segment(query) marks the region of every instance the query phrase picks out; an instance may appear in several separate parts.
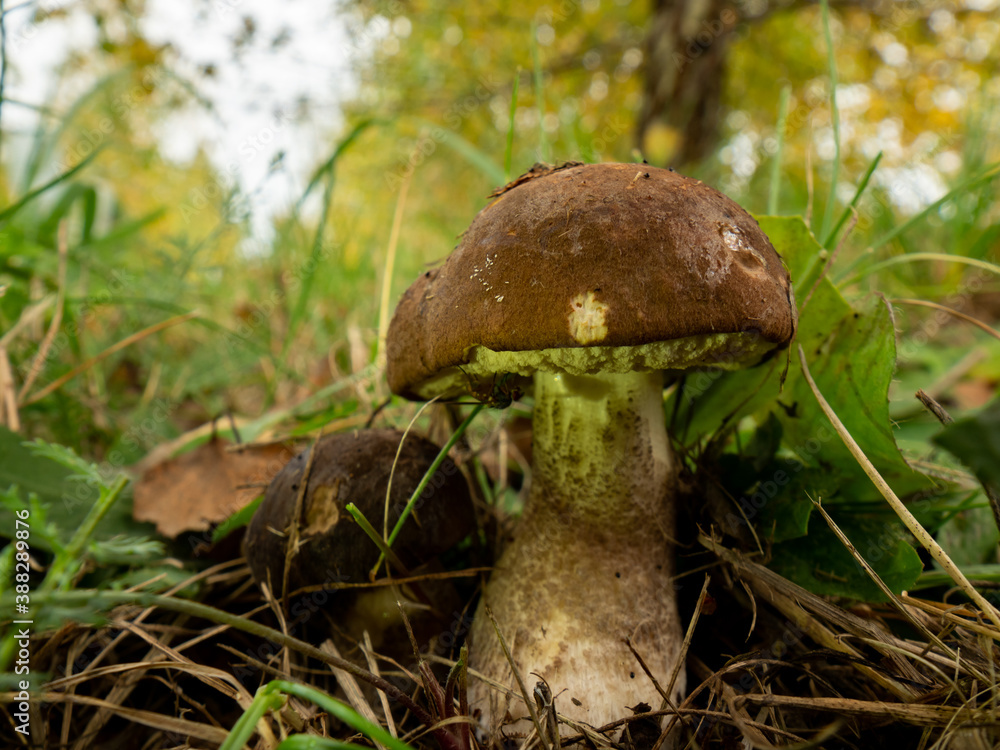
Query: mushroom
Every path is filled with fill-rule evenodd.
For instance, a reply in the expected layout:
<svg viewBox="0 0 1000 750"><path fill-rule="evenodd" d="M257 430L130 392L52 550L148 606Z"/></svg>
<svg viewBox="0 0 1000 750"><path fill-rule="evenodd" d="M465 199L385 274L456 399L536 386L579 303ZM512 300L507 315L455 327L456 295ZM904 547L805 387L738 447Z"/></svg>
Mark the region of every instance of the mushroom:
<svg viewBox="0 0 1000 750"><path fill-rule="evenodd" d="M663 409L664 372L700 367L736 368L752 366L788 344L795 331L796 315L788 274L774 249L753 218L729 198L698 181L643 164L574 165L535 171L501 190L473 222L443 266L423 273L403 296L389 328L387 377L393 392L420 399L469 388L469 378L483 384L532 377L534 394L531 486L519 525L494 567L470 632L470 667L519 694L511 668L484 608L490 606L522 679L544 678L563 715L595 727L622 718L636 704L660 705L661 698L626 643L627 638L660 683L668 684L682 641L673 580L673 530L677 469L666 430ZM524 706L478 680L470 687L470 705L489 732L508 721L516 732L530 729ZM672 687L676 697L684 688L683 669Z"/></svg>
<svg viewBox="0 0 1000 750"><path fill-rule="evenodd" d="M267 584L276 597L282 597L285 568L293 526L297 526L298 538L289 563L288 592L311 586L369 582L369 573L379 558L379 549L345 509L352 502L375 527L381 530L390 473L403 435L398 430L378 429L328 435L316 443L307 488L298 506L302 478L312 447L295 456L272 480L244 538L244 552L256 581ZM409 570L428 563L476 529L467 482L453 462L446 458L417 502L413 514L406 520L392 549ZM439 447L422 437L407 436L395 467L389 501L389 529L393 527L414 490L439 453ZM397 620L395 603L384 598L386 588L354 596L340 594L338 624L356 638L367 628L376 637Z"/></svg>

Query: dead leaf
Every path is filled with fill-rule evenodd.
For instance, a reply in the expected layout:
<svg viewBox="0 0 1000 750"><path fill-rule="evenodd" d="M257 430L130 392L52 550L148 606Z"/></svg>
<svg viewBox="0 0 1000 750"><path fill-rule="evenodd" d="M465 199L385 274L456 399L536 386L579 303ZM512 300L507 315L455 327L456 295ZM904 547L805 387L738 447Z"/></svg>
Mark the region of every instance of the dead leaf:
<svg viewBox="0 0 1000 750"><path fill-rule="evenodd" d="M270 480L295 454L294 450L283 444L252 445L238 450L226 450L232 444L214 435L208 442L175 458L167 459L146 470L135 485L133 516L138 521L154 523L161 534L172 539L186 531L204 531L225 519L263 493Z"/></svg>

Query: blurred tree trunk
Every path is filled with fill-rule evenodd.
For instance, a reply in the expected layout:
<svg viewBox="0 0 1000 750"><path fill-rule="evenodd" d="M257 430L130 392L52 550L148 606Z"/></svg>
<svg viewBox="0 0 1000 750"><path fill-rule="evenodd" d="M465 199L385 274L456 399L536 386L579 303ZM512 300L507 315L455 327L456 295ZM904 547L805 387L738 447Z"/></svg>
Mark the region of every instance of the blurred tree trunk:
<svg viewBox="0 0 1000 750"><path fill-rule="evenodd" d="M722 112L721 99L730 36L738 19L737 11L726 0L654 0L653 15L645 52L646 74L643 105L637 124L637 144L650 163L685 165L700 160L713 150L719 137Z"/></svg>

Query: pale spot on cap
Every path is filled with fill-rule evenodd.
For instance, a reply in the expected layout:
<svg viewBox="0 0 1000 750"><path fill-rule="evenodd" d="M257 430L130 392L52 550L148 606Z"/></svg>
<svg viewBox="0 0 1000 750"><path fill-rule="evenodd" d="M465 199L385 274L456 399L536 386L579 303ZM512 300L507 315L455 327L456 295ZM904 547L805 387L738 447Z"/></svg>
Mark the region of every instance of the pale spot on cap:
<svg viewBox="0 0 1000 750"><path fill-rule="evenodd" d="M608 305L598 300L593 291L576 295L570 302L571 311L568 320L570 334L576 342L582 345L588 345L602 341L607 335L606 315L609 309Z"/></svg>

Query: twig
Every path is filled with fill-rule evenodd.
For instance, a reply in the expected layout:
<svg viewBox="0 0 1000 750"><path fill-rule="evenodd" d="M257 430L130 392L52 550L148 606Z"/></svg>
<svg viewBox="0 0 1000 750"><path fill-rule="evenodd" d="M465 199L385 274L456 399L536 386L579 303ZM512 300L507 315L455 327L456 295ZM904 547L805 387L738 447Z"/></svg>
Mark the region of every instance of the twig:
<svg viewBox="0 0 1000 750"><path fill-rule="evenodd" d="M857 211L851 208L851 217L846 231L835 249L828 251L828 256L819 274L799 307L799 315L801 317L813 295L822 281L827 275L833 263L845 244L851 232L856 225L858 220Z"/></svg>
<svg viewBox="0 0 1000 750"><path fill-rule="evenodd" d="M942 424L946 426L954 423L954 419L950 415L937 401L922 389L917 389L915 396Z"/></svg>
<svg viewBox="0 0 1000 750"><path fill-rule="evenodd" d="M381 723L370 705L365 698L355 677L336 668L331 667L337 678L338 685L344 692L349 703L365 718L375 725ZM328 638L319 645L322 650L337 658L343 658L333 641ZM381 750L385 750L385 746L373 739L373 745Z"/></svg>
<svg viewBox="0 0 1000 750"><path fill-rule="evenodd" d="M791 625L820 646L845 655L864 677L885 689L904 702L912 702L918 695L913 686L921 680L921 674L907 662L887 648L879 649L894 666L897 674L876 668L864 661L863 654L851 645L850 639L837 632L835 628L855 636L861 636L882 644L896 643L896 639L871 622L863 619L788 580L766 567L747 558L739 552L725 548L716 540L701 534L698 538L699 543L717 555L733 568L738 577L747 580L759 597L773 606L785 616ZM689 693L684 703L690 702L693 693Z"/></svg>
<svg viewBox="0 0 1000 750"><path fill-rule="evenodd" d="M36 322L55 301L56 296L50 293L38 301L30 305L22 310L17 321L0 336L0 347L5 347L24 330L31 326L35 325Z"/></svg>
<svg viewBox="0 0 1000 750"><path fill-rule="evenodd" d="M661 705L661 711L669 706L674 711L674 715L654 745L654 750L658 749L666 739L675 723L682 718L677 707L666 697L672 692L682 666L686 660L686 656L705 601L707 597L707 591L710 580L710 576L706 573L701 591L693 614L688 626L683 642L668 683L666 694L662 694L664 699Z"/></svg>
<svg viewBox="0 0 1000 750"><path fill-rule="evenodd" d="M229 735L229 730L167 715L161 712L141 710L126 707L107 700L88 696L50 691L36 694L35 699L46 704L65 702L71 704L95 707L101 711L115 714L120 717L136 723L151 727L159 731L175 733L179 736L200 739L217 746L226 740Z"/></svg>
<svg viewBox="0 0 1000 750"><path fill-rule="evenodd" d="M365 657L370 671L377 676L381 676L378 669L378 664L369 632L366 629L363 634L363 639L364 643L361 650ZM388 699L387 695L379 690L378 694L382 707L387 729L392 736L399 737L398 732Z"/></svg>
<svg viewBox="0 0 1000 750"><path fill-rule="evenodd" d="M809 696L805 697L768 694L748 694L737 697L737 702L763 706L781 706L810 711L826 711L855 716L888 719L898 722L919 726L939 726L943 721L958 716L962 721L972 723L989 722L991 718L988 711L969 710L952 706L920 704L901 704L826 697Z"/></svg>
<svg viewBox="0 0 1000 750"><path fill-rule="evenodd" d="M966 618L975 616L974 614L946 604L914 598L906 592L902 592L901 599L908 605L941 618L958 626L1000 642L1000 631L993 630L977 622ZM959 614L966 615L960 618Z"/></svg>
<svg viewBox="0 0 1000 750"><path fill-rule="evenodd" d="M850 434L817 387L810 373L803 348L799 344L798 351L803 374L821 408L841 438L845 445L900 519L913 535L952 579L982 610L985 615L1000 628L1000 612L988 601L977 590L931 535L926 531L884 480Z"/></svg>

